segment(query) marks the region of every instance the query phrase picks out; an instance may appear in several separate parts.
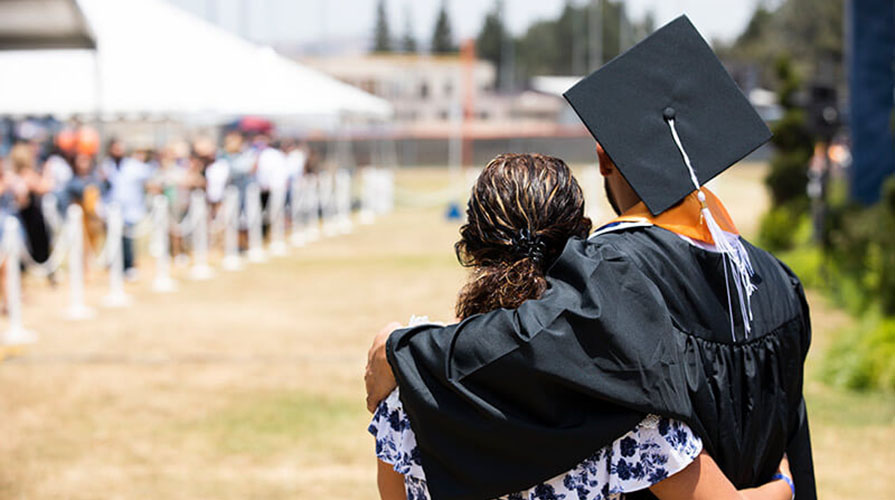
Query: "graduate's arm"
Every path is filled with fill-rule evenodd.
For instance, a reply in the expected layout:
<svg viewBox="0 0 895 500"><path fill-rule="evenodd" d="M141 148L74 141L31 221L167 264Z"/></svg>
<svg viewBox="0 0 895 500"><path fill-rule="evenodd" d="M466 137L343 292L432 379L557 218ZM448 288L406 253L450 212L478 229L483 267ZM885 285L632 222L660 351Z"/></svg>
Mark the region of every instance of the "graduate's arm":
<svg viewBox="0 0 895 500"><path fill-rule="evenodd" d="M377 484L380 497L381 500L406 500L406 493L403 476L394 470L391 464L386 463L381 460L377 460Z"/></svg>
<svg viewBox="0 0 895 500"><path fill-rule="evenodd" d="M649 490L660 500L792 500L792 492L788 484L783 480L778 479L767 483L759 487L740 490L736 489L709 455L704 450L683 470L652 486ZM785 457L778 471L790 478L788 463Z"/></svg>

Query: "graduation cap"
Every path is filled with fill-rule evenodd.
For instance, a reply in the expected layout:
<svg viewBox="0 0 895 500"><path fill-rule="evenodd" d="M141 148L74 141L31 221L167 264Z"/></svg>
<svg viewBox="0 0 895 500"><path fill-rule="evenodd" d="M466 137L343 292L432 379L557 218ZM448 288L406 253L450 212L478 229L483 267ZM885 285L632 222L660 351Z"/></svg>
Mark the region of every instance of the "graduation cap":
<svg viewBox="0 0 895 500"><path fill-rule="evenodd" d="M748 255L739 239L731 239L721 230L706 203L700 187L770 139L771 133L732 79L709 46L686 16L681 15L570 88L564 96L652 214L658 215L679 202L696 189L702 206L702 223L706 224L716 247L725 257L725 273L731 270L747 337L751 329L751 295L756 288L752 281L753 274ZM731 316L731 336L736 337Z"/></svg>
<svg viewBox="0 0 895 500"><path fill-rule="evenodd" d="M564 96L652 214L657 215L669 208L770 139L771 133L706 42L686 16L681 15L570 88Z"/></svg>

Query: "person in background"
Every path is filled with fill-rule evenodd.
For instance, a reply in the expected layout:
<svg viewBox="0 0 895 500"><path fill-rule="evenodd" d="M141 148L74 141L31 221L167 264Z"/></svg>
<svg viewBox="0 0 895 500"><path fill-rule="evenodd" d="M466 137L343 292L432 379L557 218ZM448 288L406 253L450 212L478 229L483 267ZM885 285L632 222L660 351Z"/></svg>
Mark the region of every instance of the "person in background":
<svg viewBox="0 0 895 500"><path fill-rule="evenodd" d="M135 265L135 255L134 240L130 233L134 226L143 219L146 214L146 203L145 196L147 184L151 177L151 170L145 163L134 157L126 157L124 145L120 140L112 138L109 142L107 150L107 157L102 166L100 172L106 187L105 200L107 204L115 204L120 207L125 227L122 242L122 246L125 274L126 279L133 281L137 279L138 275Z"/></svg>
<svg viewBox="0 0 895 500"><path fill-rule="evenodd" d="M227 133L224 138L221 159L228 163L228 184L236 187L239 193L240 213L245 209L246 189L252 181L257 153L251 148L246 148L243 134L235 130ZM239 236L239 247L242 252L247 248L247 226L241 218Z"/></svg>
<svg viewBox="0 0 895 500"><path fill-rule="evenodd" d="M286 163L288 179L290 183L299 178L304 174L308 159L307 145L305 143L297 144L293 141L289 141L284 144L283 150L286 155Z"/></svg>
<svg viewBox="0 0 895 500"><path fill-rule="evenodd" d="M49 232L41 206L41 196L53 190L53 178L45 171L43 175L37 171L36 165L37 159L35 146L31 143L18 143L12 149L9 156L11 167L9 185L14 197L17 211L23 227L29 252L34 261L41 263L45 262L49 256L50 246Z"/></svg>
<svg viewBox="0 0 895 500"><path fill-rule="evenodd" d="M297 201L292 199L292 191L291 186L297 181L301 179L305 172L308 158L306 143L297 144L294 140L285 141L283 150L286 155L286 164L287 182L286 203L290 206Z"/></svg>
<svg viewBox="0 0 895 500"><path fill-rule="evenodd" d="M73 175L61 190L62 198L66 200L67 204L75 203L81 206L83 214L84 237L84 269L88 269L88 256L99 251L103 233L103 223L100 214L101 192L101 182L94 166L94 161L91 155L79 152L74 158L74 171Z"/></svg>
<svg viewBox="0 0 895 500"><path fill-rule="evenodd" d="M205 190L207 201L210 205L209 215L215 214L222 200L229 176L229 163L217 158L215 142L207 138L200 138L194 142L193 153L196 160L196 167L202 178L202 186Z"/></svg>
<svg viewBox="0 0 895 500"><path fill-rule="evenodd" d="M269 137L260 133L256 138L255 145L259 151L257 163L256 180L260 188L262 209L268 211L272 191L279 189L285 189L288 177L286 156L279 148L279 143L271 142ZM269 220L265 216L263 224L263 230L265 237L269 229Z"/></svg>
<svg viewBox="0 0 895 500"><path fill-rule="evenodd" d="M54 141L50 154L44 163L43 172L51 177L54 185L53 192L57 199L57 208L61 210L69 203L64 198L64 190L66 185L73 175L73 163L77 145L77 135L73 130L66 129L59 132Z"/></svg>
<svg viewBox="0 0 895 500"><path fill-rule="evenodd" d="M8 216L15 216L15 208L9 182L11 178L4 163L4 158L0 155L0 242L3 241L5 221ZM0 260L0 283L5 283L6 279L7 259ZM2 313L5 314L8 312L4 286L0 286L0 301L2 301Z"/></svg>
<svg viewBox="0 0 895 500"><path fill-rule="evenodd" d="M183 252L183 240L179 231L173 229L183 218L188 208L189 194L185 188L188 166L188 146L184 141L170 143L160 152L158 168L154 171L153 182L158 188L160 193L167 198L172 230L170 234L171 251L176 263L181 263L189 261Z"/></svg>

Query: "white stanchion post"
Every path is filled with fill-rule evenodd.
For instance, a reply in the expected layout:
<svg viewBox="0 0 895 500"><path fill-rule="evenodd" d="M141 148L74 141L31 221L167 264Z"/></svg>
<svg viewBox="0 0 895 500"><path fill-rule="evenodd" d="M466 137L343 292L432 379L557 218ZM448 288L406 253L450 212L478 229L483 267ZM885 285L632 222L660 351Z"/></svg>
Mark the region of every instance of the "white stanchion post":
<svg viewBox="0 0 895 500"><path fill-rule="evenodd" d="M152 285L153 290L160 293L174 292L177 288L176 282L171 276L170 270L171 266L171 260L169 238L169 217L168 198L163 195L157 195L153 200L153 242L156 254L156 264L155 273Z"/></svg>
<svg viewBox="0 0 895 500"><path fill-rule="evenodd" d="M349 234L353 228L351 217L352 187L352 175L346 170L340 170L336 175L335 179L336 211L336 218L338 231L342 234Z"/></svg>
<svg viewBox="0 0 895 500"><path fill-rule="evenodd" d="M246 190L246 215L248 227L248 247L247 257L249 261L257 263L266 261L267 257L263 247L262 216L263 218L260 195L260 189L258 185L253 183L248 186Z"/></svg>
<svg viewBox="0 0 895 500"><path fill-rule="evenodd" d="M66 212L66 225L64 230L69 233L69 250L68 261L70 296L70 304L65 313L65 317L70 320L83 320L95 317L95 311L86 305L84 294L84 241L83 210L78 204L70 204Z"/></svg>
<svg viewBox="0 0 895 500"><path fill-rule="evenodd" d="M213 278L215 274L214 271L208 263L208 224L207 207L205 193L200 190L195 190L191 193L189 214L190 213L192 217L191 224L193 229L192 234L192 244L193 264L189 272L189 277L194 280L207 280Z"/></svg>
<svg viewBox="0 0 895 500"><path fill-rule="evenodd" d="M268 215L270 227L270 236L269 250L272 256L284 256L288 254L288 247L285 240L285 207L286 195L285 186L277 186L271 189L268 207Z"/></svg>
<svg viewBox="0 0 895 500"><path fill-rule="evenodd" d="M361 208L359 216L359 220L361 224L369 225L375 222L375 206L376 180L376 169L373 167L366 167L361 173L362 190L361 201Z"/></svg>
<svg viewBox="0 0 895 500"><path fill-rule="evenodd" d="M113 204L108 207L106 241L106 253L109 264L109 290L102 300L104 306L113 308L130 306L131 300L124 290L124 275L123 236L124 224L121 210L118 205Z"/></svg>
<svg viewBox="0 0 895 500"><path fill-rule="evenodd" d="M304 187L307 181L302 177L298 177L290 183L290 216L291 220L290 235L290 243L296 247L301 247L305 245L307 241L305 213L304 208L306 204L304 193Z"/></svg>
<svg viewBox="0 0 895 500"><path fill-rule="evenodd" d="M395 172L393 168L383 169L385 194L385 212L388 213L394 211L395 201L394 193L395 189Z"/></svg>
<svg viewBox="0 0 895 500"><path fill-rule="evenodd" d="M338 231L336 216L335 188L334 175L330 172L324 172L318 179L318 194L320 203L322 219L322 232L324 236L329 237L336 235Z"/></svg>
<svg viewBox="0 0 895 500"><path fill-rule="evenodd" d="M5 287L8 311L9 326L2 336L2 343L8 345L16 345L34 343L37 339L37 335L33 332L26 330L22 323L21 300L21 277L20 272L21 252L26 251L21 235L19 222L16 217L11 215L6 217L3 228L3 247L6 254L6 278Z"/></svg>
<svg viewBox="0 0 895 500"><path fill-rule="evenodd" d="M316 174L304 175L302 190L304 200L302 204L306 219L306 239L309 243L320 239L320 208L319 185L319 176Z"/></svg>
<svg viewBox="0 0 895 500"><path fill-rule="evenodd" d="M58 200L54 193L46 193L41 198L41 210L44 216L44 218L54 233L59 233L64 222L60 220L60 216L58 206Z"/></svg>
<svg viewBox="0 0 895 500"><path fill-rule="evenodd" d="M392 169L378 168L375 171L375 179L374 183L375 187L373 196L374 200L374 210L377 215L383 215L392 211L394 206L394 175Z"/></svg>
<svg viewBox="0 0 895 500"><path fill-rule="evenodd" d="M242 260L239 254L238 240L240 207L239 190L236 186L231 185L226 188L223 201L221 208L223 212L225 227L224 239L225 255L221 264L223 269L230 271L237 271L243 269Z"/></svg>

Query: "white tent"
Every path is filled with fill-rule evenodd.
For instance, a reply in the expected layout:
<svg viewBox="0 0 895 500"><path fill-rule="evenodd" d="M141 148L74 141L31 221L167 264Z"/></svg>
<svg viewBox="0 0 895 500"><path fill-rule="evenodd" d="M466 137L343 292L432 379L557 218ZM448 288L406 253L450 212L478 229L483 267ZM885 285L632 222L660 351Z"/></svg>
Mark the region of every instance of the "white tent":
<svg viewBox="0 0 895 500"><path fill-rule="evenodd" d="M62 116L100 112L106 118L122 116L197 117L224 119L238 115L251 114L277 118L295 118L332 120L349 115L386 119L393 111L387 102L276 54L273 50L249 43L160 0L78 0L96 39L97 51L61 50L0 53L0 114L50 114Z"/></svg>

